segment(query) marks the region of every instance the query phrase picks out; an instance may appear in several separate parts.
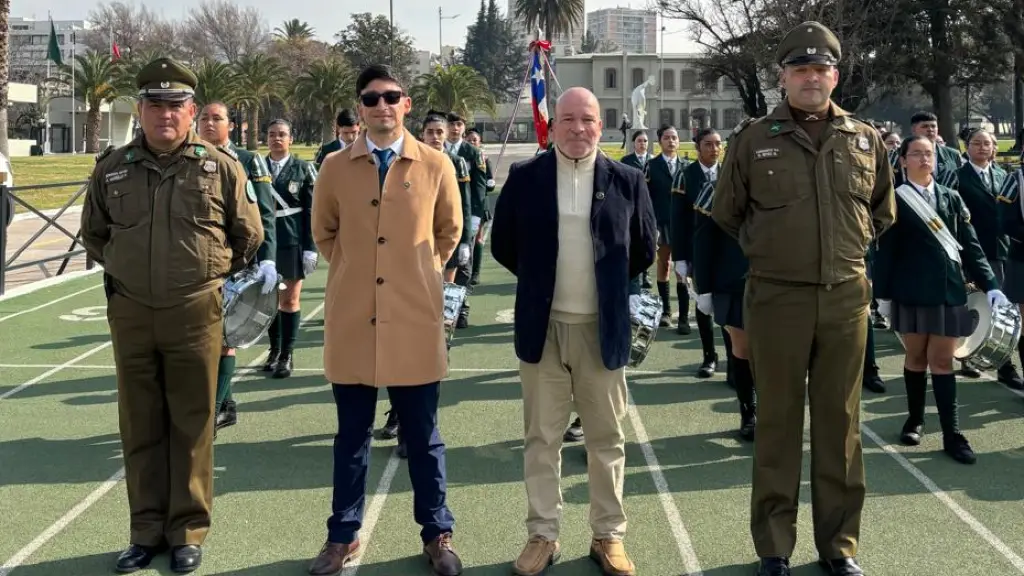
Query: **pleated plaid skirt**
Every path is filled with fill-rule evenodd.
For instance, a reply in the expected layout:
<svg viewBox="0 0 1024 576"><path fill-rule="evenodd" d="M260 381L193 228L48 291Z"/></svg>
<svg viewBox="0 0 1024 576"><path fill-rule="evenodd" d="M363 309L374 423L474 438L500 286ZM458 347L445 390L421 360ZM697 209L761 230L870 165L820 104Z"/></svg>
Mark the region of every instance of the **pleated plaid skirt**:
<svg viewBox="0 0 1024 576"><path fill-rule="evenodd" d="M978 321L966 305L954 306L914 306L901 304L894 301L892 305L892 314L891 323L893 331L900 333L924 334L959 338L971 335L978 325Z"/></svg>

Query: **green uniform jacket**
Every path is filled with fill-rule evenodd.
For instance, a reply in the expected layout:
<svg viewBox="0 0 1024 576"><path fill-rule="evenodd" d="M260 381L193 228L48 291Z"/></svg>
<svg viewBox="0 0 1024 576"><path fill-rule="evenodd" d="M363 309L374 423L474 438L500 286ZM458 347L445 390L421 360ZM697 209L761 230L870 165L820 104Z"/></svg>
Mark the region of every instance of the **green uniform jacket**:
<svg viewBox="0 0 1024 576"><path fill-rule="evenodd" d="M493 164L490 158L486 157L485 159L486 169L485 173L486 177L486 193L489 194L495 190L496 186L494 177Z"/></svg>
<svg viewBox="0 0 1024 576"><path fill-rule="evenodd" d="M994 164L989 167L993 182L991 189L983 182L972 164L967 163L958 170L958 191L971 215L971 220L981 246L988 260L1006 261L1009 250L1009 238L1006 233L1002 222L1006 204L999 201L999 193L1007 176L1006 172Z"/></svg>
<svg viewBox="0 0 1024 576"><path fill-rule="evenodd" d="M313 163L315 168L319 170L326 156L331 153L342 150L343 148L341 141L337 139L324 144L318 149Z"/></svg>
<svg viewBox="0 0 1024 576"><path fill-rule="evenodd" d="M1009 259L1018 262L1024 262L1024 217L1021 204L1022 178L1024 180L1024 166L1009 174L1004 180L999 193L999 200L1004 209L1002 216L1002 223L1009 240Z"/></svg>
<svg viewBox="0 0 1024 576"><path fill-rule="evenodd" d="M994 275L971 224L971 216L960 195L955 191L940 185L935 185L936 212L962 248L960 252L962 267L949 259L931 228L897 195L897 210L896 223L880 240L873 267L873 291L875 299L892 301L911 306L965 305L967 298L965 278L970 277L981 290L987 291L997 288Z"/></svg>
<svg viewBox="0 0 1024 576"><path fill-rule="evenodd" d="M465 160L461 157L447 150L445 153L453 163L458 183L462 202L463 224L462 235L459 243L464 244L471 245L472 241L471 230L472 221L470 183L469 169Z"/></svg>
<svg viewBox="0 0 1024 576"><path fill-rule="evenodd" d="M748 261L736 240L724 232L711 217L714 201L715 181L704 181L693 207L692 273L696 292L700 294L717 293L726 294L743 292L749 267ZM704 180L703 173L700 178Z"/></svg>
<svg viewBox="0 0 1024 576"><path fill-rule="evenodd" d="M638 157L636 153L632 153L622 157L621 162L634 167L642 171L645 171L647 163L654 157L649 153L645 154L643 158Z"/></svg>
<svg viewBox="0 0 1024 576"><path fill-rule="evenodd" d="M487 172L486 157L481 149L473 146L464 140L461 140L456 154L464 159L469 167L472 210L472 215L483 218L487 216L487 204L486 200L488 179Z"/></svg>
<svg viewBox="0 0 1024 576"><path fill-rule="evenodd" d="M686 165L682 157L677 156L677 166L674 176L669 170L668 165L663 156L660 155L651 159L646 166L645 175L658 227L670 227L672 218L672 210L671 206L673 191L682 186L682 174ZM669 243L669 239L664 239Z"/></svg>
<svg viewBox="0 0 1024 576"><path fill-rule="evenodd" d="M673 188L673 193L671 197L671 253L674 261L693 262L693 245L695 228L694 205L708 183L703 170L699 162L692 162L682 169L681 180L681 185Z"/></svg>
<svg viewBox="0 0 1024 576"><path fill-rule="evenodd" d="M237 158L242 165L255 192L264 231L264 240L257 252L257 262L275 259L277 242L275 203L269 170L260 155L244 149L239 149L232 143L220 149Z"/></svg>
<svg viewBox="0 0 1024 576"><path fill-rule="evenodd" d="M272 184L277 200L277 248L301 246L303 251L317 251L312 237L311 226L311 214L313 193L317 172L311 163L299 159L291 155ZM269 166L269 156L267 160Z"/></svg>

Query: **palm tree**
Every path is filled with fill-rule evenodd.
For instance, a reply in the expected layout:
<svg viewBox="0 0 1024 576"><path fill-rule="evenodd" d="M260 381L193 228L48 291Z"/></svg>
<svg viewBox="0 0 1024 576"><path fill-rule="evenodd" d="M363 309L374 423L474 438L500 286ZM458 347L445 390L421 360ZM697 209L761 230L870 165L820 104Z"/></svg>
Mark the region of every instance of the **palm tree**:
<svg viewBox="0 0 1024 576"><path fill-rule="evenodd" d="M99 141L101 130L101 106L104 101L111 102L124 97L135 87L134 78L126 75L120 63L112 60L108 54L90 50L85 53L76 55L71 64L75 66L73 92L76 98L81 97L87 105L86 122L86 153L94 153L99 151ZM71 67L66 64L61 67L61 81L66 85L71 86Z"/></svg>
<svg viewBox="0 0 1024 576"><path fill-rule="evenodd" d="M298 80L294 91L295 103L301 106L315 107L321 110L323 123L322 130L322 142L333 140L333 128L335 116L340 109L351 104L354 99L354 77L351 69L341 57L332 54L325 59L313 62Z"/></svg>
<svg viewBox="0 0 1024 576"><path fill-rule="evenodd" d="M0 0L0 28L3 32L0 36L0 150L6 157L10 158L7 132L8 124L8 100L9 62L9 42L8 25L10 13L10 0Z"/></svg>
<svg viewBox="0 0 1024 576"><path fill-rule="evenodd" d="M468 119L477 111L487 111L493 118L496 114L496 102L485 78L473 68L465 65L456 64L447 67L435 66L432 72L419 76L416 83L410 90L410 95L415 103L434 109L454 112Z"/></svg>
<svg viewBox="0 0 1024 576"><path fill-rule="evenodd" d="M551 41L556 35L563 34L572 39L572 30L582 24L584 17L584 0L515 0L515 15L530 31L539 28L543 31L546 41ZM545 86L551 86L548 70L545 66L544 72Z"/></svg>
<svg viewBox="0 0 1024 576"><path fill-rule="evenodd" d="M243 55L236 64L238 87L238 97L236 104L245 108L249 114L246 146L247 150L256 150L258 146L258 130L261 107L270 105L272 100L284 101L283 97L288 91L286 86L287 78L286 70L276 58L261 53Z"/></svg>
<svg viewBox="0 0 1024 576"><path fill-rule="evenodd" d="M239 96L239 84L238 73L227 63L204 58L194 70L198 81L196 89L195 99L197 106L204 106L211 102L219 101L228 106L233 105Z"/></svg>
<svg viewBox="0 0 1024 576"><path fill-rule="evenodd" d="M314 28L307 23L296 18L292 19L284 22L282 27L275 28L273 34L276 40L283 41L288 43L299 44L314 38L315 32Z"/></svg>

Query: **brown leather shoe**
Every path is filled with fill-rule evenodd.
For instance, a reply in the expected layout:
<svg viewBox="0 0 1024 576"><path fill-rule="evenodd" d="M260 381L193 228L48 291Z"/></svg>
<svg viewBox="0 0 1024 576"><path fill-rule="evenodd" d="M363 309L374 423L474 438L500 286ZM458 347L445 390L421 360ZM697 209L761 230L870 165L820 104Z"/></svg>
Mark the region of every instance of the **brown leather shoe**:
<svg viewBox="0 0 1024 576"><path fill-rule="evenodd" d="M513 565L513 573L517 576L539 576L544 573L546 569L557 561L560 555L560 545L558 541L552 541L542 536L532 536Z"/></svg>
<svg viewBox="0 0 1024 576"><path fill-rule="evenodd" d="M622 540L610 538L608 539L593 539L590 551L590 557L600 565L605 576L636 576L635 566L626 553Z"/></svg>
<svg viewBox="0 0 1024 576"><path fill-rule="evenodd" d="M360 540L356 539L353 543L346 544L326 542L318 555L310 565L309 574L316 576L336 575L350 562L358 558L361 552Z"/></svg>
<svg viewBox="0 0 1024 576"><path fill-rule="evenodd" d="M452 545L452 533L446 533L440 535L434 540L424 546L424 554L427 558L435 574L439 576L459 576L463 568L461 560L455 552Z"/></svg>

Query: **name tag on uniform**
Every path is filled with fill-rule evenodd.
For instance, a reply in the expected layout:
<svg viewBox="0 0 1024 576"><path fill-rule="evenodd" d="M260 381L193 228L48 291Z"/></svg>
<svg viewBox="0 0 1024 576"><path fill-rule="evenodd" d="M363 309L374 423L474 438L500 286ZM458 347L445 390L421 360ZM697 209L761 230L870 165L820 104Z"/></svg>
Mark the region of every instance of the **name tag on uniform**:
<svg viewBox="0 0 1024 576"><path fill-rule="evenodd" d="M768 148L764 149L759 149L754 151L755 159L760 160L773 158L777 158L780 154L780 150L777 148Z"/></svg>
<svg viewBox="0 0 1024 576"><path fill-rule="evenodd" d="M128 174L128 169L122 169L116 171L105 174L105 182L108 184L118 182L123 180L127 178Z"/></svg>

